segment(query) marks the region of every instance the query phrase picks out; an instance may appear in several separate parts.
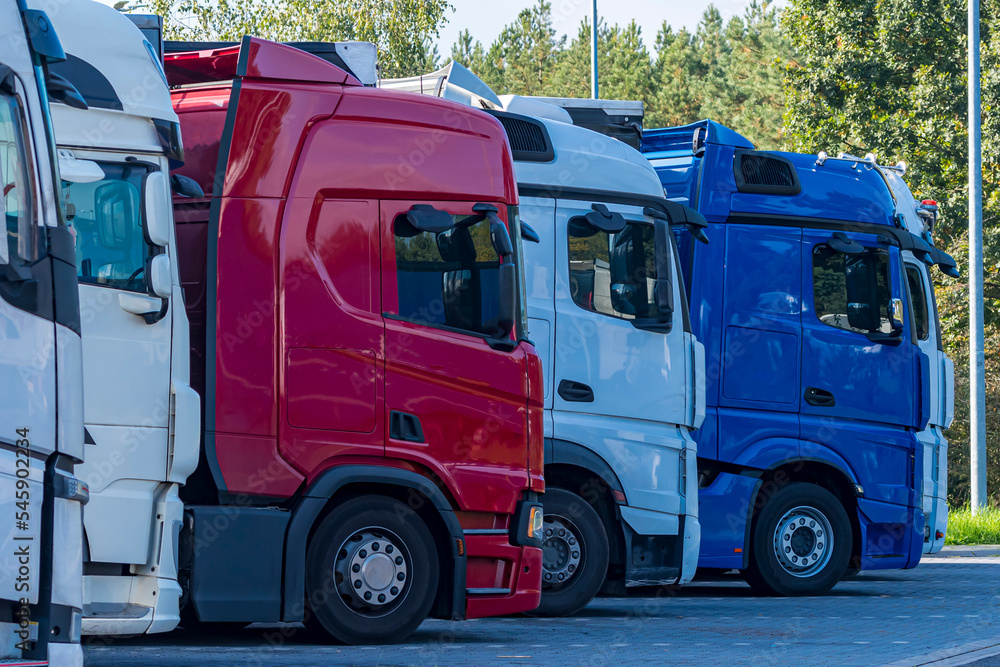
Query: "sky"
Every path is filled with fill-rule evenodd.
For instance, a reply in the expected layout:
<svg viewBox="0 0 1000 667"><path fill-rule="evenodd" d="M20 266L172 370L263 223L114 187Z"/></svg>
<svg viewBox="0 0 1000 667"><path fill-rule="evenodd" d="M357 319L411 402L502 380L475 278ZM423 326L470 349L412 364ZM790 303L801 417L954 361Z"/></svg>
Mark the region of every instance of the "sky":
<svg viewBox="0 0 1000 667"><path fill-rule="evenodd" d="M676 29L683 27L694 29L711 0L598 0L599 15L610 24L626 25L634 18L641 27L644 44L651 50L664 19ZM449 0L455 10L448 13L448 22L440 32L438 48L441 57L448 57L460 31L468 29L474 38L488 48L504 27L512 22L520 11L535 4L536 0ZM568 34L571 40L577 33L581 20L592 13L592 0L550 0L552 6L553 26L559 35ZM713 0L724 18L742 14L750 0Z"/></svg>

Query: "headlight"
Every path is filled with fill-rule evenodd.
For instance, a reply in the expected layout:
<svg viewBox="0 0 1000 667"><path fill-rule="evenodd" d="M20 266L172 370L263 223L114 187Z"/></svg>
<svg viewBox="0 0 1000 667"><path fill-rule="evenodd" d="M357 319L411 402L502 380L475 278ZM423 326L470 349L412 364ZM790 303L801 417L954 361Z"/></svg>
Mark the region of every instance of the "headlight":
<svg viewBox="0 0 1000 667"><path fill-rule="evenodd" d="M543 523L543 509L539 506L530 507L528 537L530 539L542 539Z"/></svg>

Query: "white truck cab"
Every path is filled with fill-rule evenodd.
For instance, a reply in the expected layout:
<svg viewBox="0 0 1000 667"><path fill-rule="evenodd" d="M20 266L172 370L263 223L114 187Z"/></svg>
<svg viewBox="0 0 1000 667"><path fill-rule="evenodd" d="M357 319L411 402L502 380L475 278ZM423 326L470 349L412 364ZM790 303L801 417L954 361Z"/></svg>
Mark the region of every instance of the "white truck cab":
<svg viewBox="0 0 1000 667"><path fill-rule="evenodd" d="M56 188L59 179L49 114L49 97L82 103L71 87L51 75L50 66L65 55L46 14L14 0L0 0L0 23L5 29L0 45L0 204L4 217L4 240L0 241L0 664L77 666L83 663L80 635L82 600L81 569L82 528L81 513L88 490L74 475L74 466L84 457L80 325L70 234L59 210Z"/></svg>
<svg viewBox="0 0 1000 667"><path fill-rule="evenodd" d="M671 226L686 223L685 207L666 201L656 173L638 151L615 139L562 121L497 113L507 130L514 155L522 224L535 232L539 242L524 244L529 333L543 361L546 414L543 585L540 613L569 614L584 606L600 589L621 593L624 588L686 583L694 576L700 543L697 497L697 448L690 434L704 419L704 349L691 333Z"/></svg>
<svg viewBox="0 0 1000 667"><path fill-rule="evenodd" d="M195 468L199 457L200 400L189 384L188 324L178 277L169 170L172 162L182 161L179 129L158 52L127 16L92 0L67 0L51 18L61 36L68 59L55 70L76 86L90 107L85 110L59 104L52 105L56 140L63 155L96 163L100 171L90 183L63 183L62 198L75 243L83 341L85 460L77 472L89 485L92 497L84 515L84 634L111 635L169 631L179 623L178 539L184 513L178 490Z"/></svg>
<svg viewBox="0 0 1000 667"><path fill-rule="evenodd" d="M914 319L919 346L930 361L930 411L927 427L916 435L924 448L923 511L925 518L924 546L923 553L938 553L944 545L947 531L948 511L947 457L948 443L944 433L953 420L955 391L953 362L944 351L930 267L906 250L903 254L908 286L914 306ZM923 202L915 198L903 178L906 169L901 167L880 167L896 200L897 212L908 231L933 244L933 228L937 218L937 205L931 201Z"/></svg>

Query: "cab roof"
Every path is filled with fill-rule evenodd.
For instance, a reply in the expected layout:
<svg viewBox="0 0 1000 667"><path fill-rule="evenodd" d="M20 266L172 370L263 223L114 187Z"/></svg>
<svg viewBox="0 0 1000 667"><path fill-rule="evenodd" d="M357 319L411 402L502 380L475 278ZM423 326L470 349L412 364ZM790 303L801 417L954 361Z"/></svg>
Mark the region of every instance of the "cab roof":
<svg viewBox="0 0 1000 667"><path fill-rule="evenodd" d="M93 0L62 0L55 4L34 0L29 0L29 5L46 11L60 39L67 56L67 61L51 65L52 70L68 79L82 95L91 110L104 110L118 112L131 116L176 122L165 77L152 47L137 27L121 12ZM64 105L54 105L56 111Z"/></svg>

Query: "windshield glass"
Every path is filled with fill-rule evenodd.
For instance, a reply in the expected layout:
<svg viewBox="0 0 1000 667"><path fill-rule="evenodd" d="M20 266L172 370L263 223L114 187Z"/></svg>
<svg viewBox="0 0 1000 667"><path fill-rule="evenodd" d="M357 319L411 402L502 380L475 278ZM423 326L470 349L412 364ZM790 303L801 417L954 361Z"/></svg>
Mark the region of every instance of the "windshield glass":
<svg viewBox="0 0 1000 667"><path fill-rule="evenodd" d="M145 240L142 219L142 185L149 168L141 164L104 162L97 161L106 176L103 180L89 183L70 183L63 181L63 195L67 221L75 235L78 276L80 282L139 292L147 292L144 276L145 262L151 251Z"/></svg>

